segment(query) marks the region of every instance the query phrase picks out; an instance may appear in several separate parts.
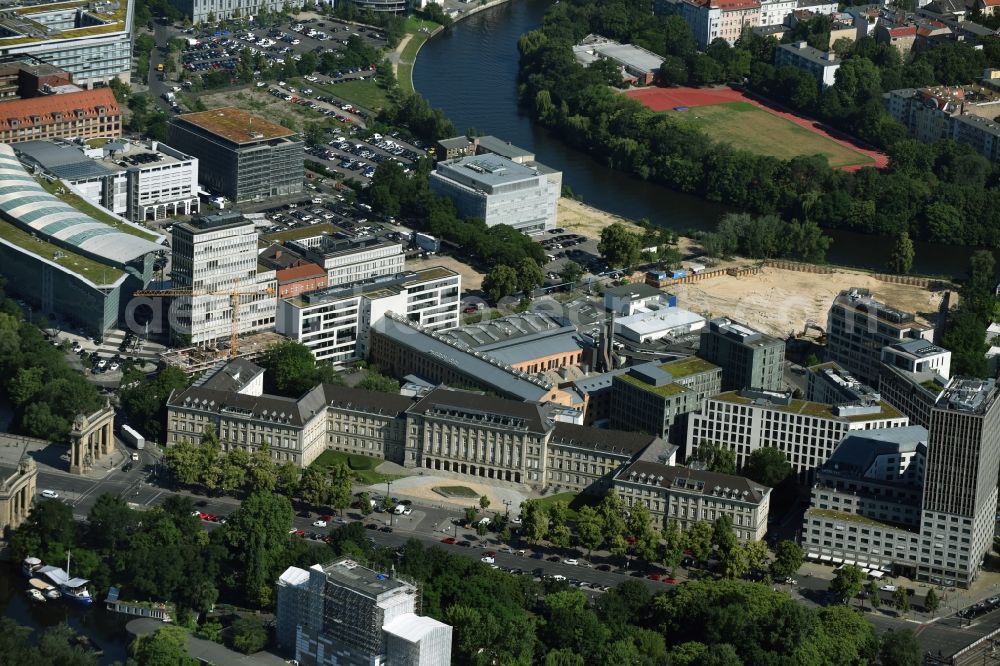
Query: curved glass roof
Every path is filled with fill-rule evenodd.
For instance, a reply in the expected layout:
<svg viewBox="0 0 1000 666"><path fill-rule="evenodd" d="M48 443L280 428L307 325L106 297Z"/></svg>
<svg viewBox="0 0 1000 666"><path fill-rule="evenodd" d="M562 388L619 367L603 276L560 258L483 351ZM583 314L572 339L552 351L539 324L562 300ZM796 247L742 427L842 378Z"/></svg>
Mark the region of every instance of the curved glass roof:
<svg viewBox="0 0 1000 666"><path fill-rule="evenodd" d="M25 171L10 145L0 143L0 214L28 230L89 254L122 265L146 254L163 250L160 245L136 236L122 232L79 211L48 192Z"/></svg>

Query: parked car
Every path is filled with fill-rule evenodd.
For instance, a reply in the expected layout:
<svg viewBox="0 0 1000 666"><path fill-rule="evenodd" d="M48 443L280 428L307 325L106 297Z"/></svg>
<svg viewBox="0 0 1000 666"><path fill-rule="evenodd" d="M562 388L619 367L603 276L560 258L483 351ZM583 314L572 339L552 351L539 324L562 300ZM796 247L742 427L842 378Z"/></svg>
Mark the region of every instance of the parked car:
<svg viewBox="0 0 1000 666"><path fill-rule="evenodd" d="M327 521L323 520L316 520L311 524L315 527L323 528L327 527Z"/></svg>
<svg viewBox="0 0 1000 666"><path fill-rule="evenodd" d="M57 492L49 489L45 489L41 491L41 495L46 498L53 499L57 499L59 496Z"/></svg>

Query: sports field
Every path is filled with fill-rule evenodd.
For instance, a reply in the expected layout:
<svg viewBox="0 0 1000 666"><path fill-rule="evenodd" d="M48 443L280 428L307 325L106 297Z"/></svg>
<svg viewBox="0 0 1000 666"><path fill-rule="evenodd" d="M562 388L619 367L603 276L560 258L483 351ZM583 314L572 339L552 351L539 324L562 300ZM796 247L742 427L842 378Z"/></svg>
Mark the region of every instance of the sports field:
<svg viewBox="0 0 1000 666"><path fill-rule="evenodd" d="M846 137L836 135L814 121L766 106L759 101L729 88L700 89L690 88L643 88L626 93L655 111L666 113L681 123L697 128L715 140L753 153L788 159L798 156L823 154L832 168L855 170L864 166L884 167L888 161L884 155L855 145Z"/></svg>

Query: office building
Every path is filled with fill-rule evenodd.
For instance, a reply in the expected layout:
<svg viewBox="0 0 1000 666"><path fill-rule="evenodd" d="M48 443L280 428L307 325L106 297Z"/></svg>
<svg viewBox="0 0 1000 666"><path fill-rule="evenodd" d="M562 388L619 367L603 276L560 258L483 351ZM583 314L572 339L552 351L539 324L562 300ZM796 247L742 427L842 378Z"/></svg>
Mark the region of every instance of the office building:
<svg viewBox="0 0 1000 666"><path fill-rule="evenodd" d="M842 441L828 460L816 471L816 481L811 490L810 506L803 518L801 544L807 558L836 565L851 564L882 574L894 574L914 576L920 541L921 499L928 454L928 431L920 425L853 432Z"/></svg>
<svg viewBox="0 0 1000 666"><path fill-rule="evenodd" d="M168 128L168 139L171 146L200 159L199 180L205 187L236 202L264 200L273 197L296 194L302 191L304 175L304 143L295 137L292 131L233 106L207 111L184 114L171 118Z"/></svg>
<svg viewBox="0 0 1000 666"><path fill-rule="evenodd" d="M727 391L751 388L779 391L784 388L783 374L785 345L783 341L726 318L715 318L701 332L698 356L722 368L722 390Z"/></svg>
<svg viewBox="0 0 1000 666"><path fill-rule="evenodd" d="M520 164L532 165L535 161L535 155L528 150L515 145L508 141L489 135L472 137L460 136L439 140L436 149L437 159L442 160L449 160L457 158L489 153L495 154Z"/></svg>
<svg viewBox="0 0 1000 666"><path fill-rule="evenodd" d="M913 314L900 311L876 300L867 289L843 290L834 300L828 315L827 330L827 357L862 381L872 384L877 383L883 347L911 339L932 340L933 331L930 327L916 322Z"/></svg>
<svg viewBox="0 0 1000 666"><path fill-rule="evenodd" d="M505 224L525 233L533 233L556 227L557 202L561 194L555 172L536 164L532 167L517 163L493 153L479 155L438 162L430 176L430 186L434 193L452 199L461 217L485 220L487 226Z"/></svg>
<svg viewBox="0 0 1000 666"><path fill-rule="evenodd" d="M585 343L574 325L567 319L557 318L547 314L526 312L450 329L440 333L441 338L460 348L489 355L516 370L532 374L555 372L578 366L583 362L583 351Z"/></svg>
<svg viewBox="0 0 1000 666"><path fill-rule="evenodd" d="M807 384L805 397L807 401L829 404L874 404L880 401L881 397L877 390L859 381L841 368L834 361L809 367L806 374Z"/></svg>
<svg viewBox="0 0 1000 666"><path fill-rule="evenodd" d="M326 565L315 564L307 570L296 567L288 567L277 581L276 635L279 647L303 666L448 666L451 662L452 627L421 615L420 590L413 583L403 580L393 573L374 571L345 557Z"/></svg>
<svg viewBox="0 0 1000 666"><path fill-rule="evenodd" d="M369 361L387 373L399 377L414 375L433 385L444 384L473 387L510 399L543 403L552 402L584 411L584 400L574 391L562 389L555 383L518 370L487 354L467 349L432 331L422 330L404 316L387 312L383 318L374 324L370 332Z"/></svg>
<svg viewBox="0 0 1000 666"><path fill-rule="evenodd" d="M276 0L263 0L259 2L251 0L170 0L170 4L190 19L192 24L200 24L252 16L265 9L269 12L280 12L286 4L282 1Z"/></svg>
<svg viewBox="0 0 1000 666"><path fill-rule="evenodd" d="M721 391L722 369L698 357L688 357L664 363L653 362L630 367L627 371L612 377L610 425L619 429L650 433L675 443L683 441L687 424L687 415L701 408L705 399Z"/></svg>
<svg viewBox="0 0 1000 666"><path fill-rule="evenodd" d="M827 461L839 443L852 431L909 425L907 417L885 402L833 405L794 399L790 393L745 390L738 392L727 392L706 399L700 411L689 415L685 451L686 458L694 454L703 441L734 449L737 469L745 466L751 453L758 448L769 447L782 451L803 484L811 482L815 469Z"/></svg>
<svg viewBox="0 0 1000 666"><path fill-rule="evenodd" d="M291 249L298 252L308 260L320 266L327 271L328 283L331 287L341 287L386 276L394 276L404 272L405 254L401 243L368 236L358 238L350 237L332 225L313 225L331 227L330 232L302 239L285 241Z"/></svg>
<svg viewBox="0 0 1000 666"><path fill-rule="evenodd" d="M651 85L659 76L659 71L664 58L642 48L631 44L623 44L599 35L590 34L577 45L573 47L573 53L577 63L586 67L599 60L610 60L621 70L623 81L643 85Z"/></svg>
<svg viewBox="0 0 1000 666"><path fill-rule="evenodd" d="M882 348L881 363L912 373L932 372L946 379L950 378L950 372L951 352L923 339L902 341Z"/></svg>
<svg viewBox="0 0 1000 666"><path fill-rule="evenodd" d="M791 66L809 73L814 77L822 88L830 87L836 82L835 75L841 65L833 51L825 52L811 47L804 41L787 44L781 44L775 50L775 67Z"/></svg>
<svg viewBox="0 0 1000 666"><path fill-rule="evenodd" d="M0 145L0 264L7 279L5 289L28 302L35 316L44 314L64 319L82 328L89 335L102 338L105 332L117 325L133 292L146 286L152 278L154 258L165 249L160 243L163 237L108 213L100 211L78 198L68 196L65 187L45 179L36 179L27 173L10 145Z"/></svg>
<svg viewBox="0 0 1000 666"><path fill-rule="evenodd" d="M0 102L0 142L9 143L57 138L91 139L120 137L122 132L121 110L110 89L81 90L73 86L68 86L76 89L56 94Z"/></svg>
<svg viewBox="0 0 1000 666"><path fill-rule="evenodd" d="M948 378L931 369L917 370L909 370L896 364L893 359L906 358L890 351L900 346L896 345L883 349L883 362L880 370L879 391L883 398L908 417L913 424L929 428L931 411L948 383Z"/></svg>
<svg viewBox="0 0 1000 666"><path fill-rule="evenodd" d="M123 141L114 141L93 149L67 142L32 140L15 145L15 149L22 160L65 182L88 201L133 221L157 221L176 215L190 215L198 213L200 206L198 194L198 160L157 141L151 141L146 144Z"/></svg>
<svg viewBox="0 0 1000 666"><path fill-rule="evenodd" d="M433 267L424 270L377 278L343 287L332 287L282 300L278 307L276 331L308 347L317 359L339 362L368 357L371 329L390 311L428 331L444 330L458 325L461 287L461 276L447 268Z"/></svg>
<svg viewBox="0 0 1000 666"><path fill-rule="evenodd" d="M209 424L217 431L223 450L242 448L252 451L266 445L275 461L307 466L325 449L389 460L403 466L527 484L538 489L549 487L572 492L602 493L610 486L613 474L640 457L674 465L676 448L654 435L586 427L565 421L564 408L441 387L429 389L415 398L332 385L318 385L296 399L263 394L259 367L243 360L216 365L191 387L171 394L167 402L167 445L198 441Z"/></svg>
<svg viewBox="0 0 1000 666"><path fill-rule="evenodd" d="M275 271L258 267L257 255L258 239L253 221L234 211L206 216L187 222L175 224L172 231L172 278L176 288L193 290L193 295L178 297L176 303L178 333L189 335L192 343L199 344L230 337L234 330L240 335L257 331L273 329L275 324L276 292ZM234 312L234 300L238 298L238 312Z"/></svg>
<svg viewBox="0 0 1000 666"><path fill-rule="evenodd" d="M34 459L29 456L27 450L27 443L0 440L0 535L5 535L26 521L32 509L37 491L37 467Z"/></svg>
<svg viewBox="0 0 1000 666"><path fill-rule="evenodd" d="M117 2L91 2L87 0L72 0L64 2L45 3L6 7L0 20L0 57L31 56L68 72L76 85L87 88L105 84L116 78L124 82L129 83L132 60L133 16L133 0L124 0Z"/></svg>
<svg viewBox="0 0 1000 666"><path fill-rule="evenodd" d="M262 266L275 271L279 300L287 298L292 298L301 294L324 289L328 286L328 279L327 272L321 267L308 261L298 253L279 244L273 244L262 250L258 256L258 263ZM267 242L262 239L261 243Z"/></svg>
<svg viewBox="0 0 1000 666"><path fill-rule="evenodd" d="M650 513L655 529L664 530L674 521L683 532L696 522L712 522L724 515L731 519L735 536L742 542L761 540L766 536L771 489L744 477L699 470L646 460L637 460L616 474L613 481L613 488L627 510L640 503L645 504Z"/></svg>
<svg viewBox="0 0 1000 666"><path fill-rule="evenodd" d="M609 312L613 312L616 316L625 317L642 312L650 311L667 307L677 307L677 297L645 283L631 283L623 285L607 287L604 291L604 308Z"/></svg>
<svg viewBox="0 0 1000 666"><path fill-rule="evenodd" d="M966 587L975 579L993 543L997 502L997 471L1000 466L1000 396L995 380L951 379L930 414L928 453L923 493L921 524L921 551L917 566L917 579L938 583L943 579L954 579L959 586Z"/></svg>

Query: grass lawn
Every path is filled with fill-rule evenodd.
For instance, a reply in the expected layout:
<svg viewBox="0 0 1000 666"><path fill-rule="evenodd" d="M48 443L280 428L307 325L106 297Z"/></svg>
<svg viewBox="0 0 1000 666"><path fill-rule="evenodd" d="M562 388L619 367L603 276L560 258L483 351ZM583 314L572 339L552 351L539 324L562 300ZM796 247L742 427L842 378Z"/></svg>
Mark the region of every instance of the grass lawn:
<svg viewBox="0 0 1000 666"><path fill-rule="evenodd" d="M574 522L577 518L577 511L582 507L586 505L596 507L600 502L602 498L598 496L566 492L540 498L538 504L547 509L557 502L565 502L569 507L569 519Z"/></svg>
<svg viewBox="0 0 1000 666"><path fill-rule="evenodd" d="M317 457L311 465L325 468L343 463L347 465L356 479L360 482L368 485L383 483L388 480L395 480L403 475L389 475L376 472L375 468L384 461L380 459L372 457L330 450L326 450Z"/></svg>
<svg viewBox="0 0 1000 666"><path fill-rule="evenodd" d="M457 497L475 499L479 499L480 495L475 491L470 488L463 486L441 486L432 488L434 491L446 497Z"/></svg>
<svg viewBox="0 0 1000 666"><path fill-rule="evenodd" d="M414 93L412 78L413 66L419 50L430 34L440 26L436 22L411 17L407 18L406 29L412 35L400 55L397 71L397 79L400 89L404 93Z"/></svg>
<svg viewBox="0 0 1000 666"><path fill-rule="evenodd" d="M745 102L732 102L723 104L695 107L683 112L670 110L664 112L679 122L704 132L718 142L728 143L736 148L785 160L802 155L822 154L827 157L830 166L836 168L853 165L875 164L873 159L800 126Z"/></svg>
<svg viewBox="0 0 1000 666"><path fill-rule="evenodd" d="M303 85L319 90L371 111L377 111L388 106L389 100L386 90L379 85L374 79L366 79L326 85L303 83Z"/></svg>

